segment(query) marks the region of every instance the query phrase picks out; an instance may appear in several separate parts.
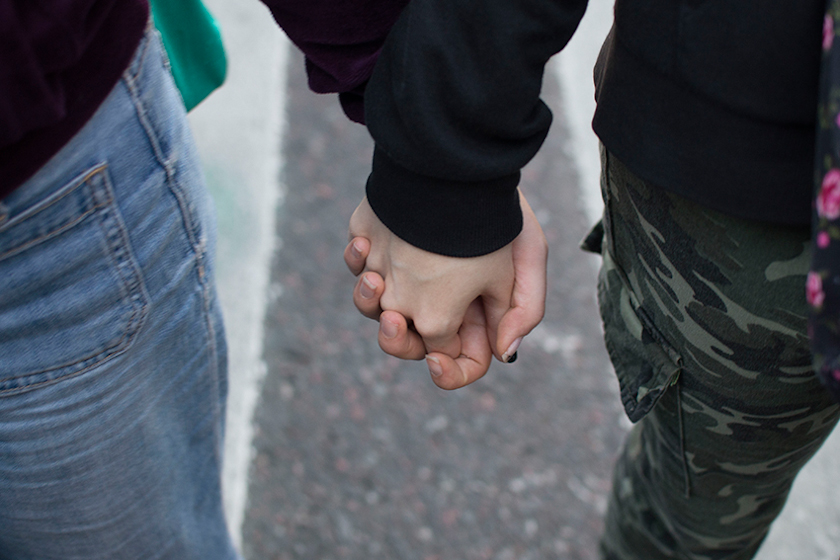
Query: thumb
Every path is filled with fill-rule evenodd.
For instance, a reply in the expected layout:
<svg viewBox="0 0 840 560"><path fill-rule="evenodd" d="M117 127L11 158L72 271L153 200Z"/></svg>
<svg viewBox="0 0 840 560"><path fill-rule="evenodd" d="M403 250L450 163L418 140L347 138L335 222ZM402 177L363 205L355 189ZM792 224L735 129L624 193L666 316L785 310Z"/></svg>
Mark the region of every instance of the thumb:
<svg viewBox="0 0 840 560"><path fill-rule="evenodd" d="M481 299L483 306L484 315L486 319L486 336L490 344L490 348L494 356L501 361L506 361L502 358L507 346L499 346L499 330L502 321L511 309L512 300L511 288L508 284L507 289L499 293L490 293L482 295Z"/></svg>
<svg viewBox="0 0 840 560"><path fill-rule="evenodd" d="M502 350L502 361L509 363L514 357L523 337L529 333L541 322L545 312L548 247L538 221L526 199L520 193L523 212L523 231L512 243L514 283L509 309L500 320L496 336L496 347Z"/></svg>
<svg viewBox="0 0 840 560"><path fill-rule="evenodd" d="M492 281L481 295L481 301L486 324L486 336L490 344L490 348L493 354L497 359L502 360L502 355L507 346L498 347L498 330L501 321L512 306L514 288L516 284L514 260L515 255L511 254L510 261L495 269Z"/></svg>
<svg viewBox="0 0 840 560"><path fill-rule="evenodd" d="M492 358L488 341L484 313L480 302L476 299L468 308L459 332L462 347L460 355L456 358L440 353L430 353L425 357L434 383L442 389L453 390L469 384L480 378L488 371Z"/></svg>
<svg viewBox="0 0 840 560"><path fill-rule="evenodd" d="M529 318L527 311L522 308L511 308L500 321L497 333L496 344L497 348L504 349L500 357L501 362L510 363L516 360L519 347L524 337L539 323L541 319L534 320L533 318Z"/></svg>
<svg viewBox="0 0 840 560"><path fill-rule="evenodd" d="M499 323L495 339L497 348L502 352L501 361L509 363L514 359L522 339L534 329L543 319L545 311L546 287L545 274L537 271L533 274L520 273L516 279L511 302L511 306L504 314Z"/></svg>

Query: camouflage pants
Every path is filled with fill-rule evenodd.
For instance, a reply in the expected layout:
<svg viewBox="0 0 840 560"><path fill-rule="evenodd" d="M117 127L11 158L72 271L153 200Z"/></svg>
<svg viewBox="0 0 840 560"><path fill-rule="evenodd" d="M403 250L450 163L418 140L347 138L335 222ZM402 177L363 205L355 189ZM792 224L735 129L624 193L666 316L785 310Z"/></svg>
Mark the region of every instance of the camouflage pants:
<svg viewBox="0 0 840 560"><path fill-rule="evenodd" d="M807 271L809 231L744 221L719 214L646 184L605 152L602 189L606 206L603 224L604 259L599 281L599 297L607 347L619 379L622 402L634 426L617 461L601 550L603 560L713 559L742 560L752 558L783 505L796 474L821 445L837 421L838 410L812 372L806 329L805 275Z"/></svg>

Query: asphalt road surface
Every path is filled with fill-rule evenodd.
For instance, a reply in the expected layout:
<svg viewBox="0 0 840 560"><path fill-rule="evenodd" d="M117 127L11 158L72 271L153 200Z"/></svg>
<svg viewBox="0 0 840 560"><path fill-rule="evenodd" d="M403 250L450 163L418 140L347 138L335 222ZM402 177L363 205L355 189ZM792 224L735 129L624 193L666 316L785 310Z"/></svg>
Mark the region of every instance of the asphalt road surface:
<svg viewBox="0 0 840 560"><path fill-rule="evenodd" d="M616 387L602 343L594 293L596 264L577 247L587 228L579 203L578 187L563 146L563 134L554 134L540 156L525 170L522 185L552 245L548 318L525 342L514 365L495 364L486 377L463 391L446 392L434 387L423 363L402 362L383 354L376 343L377 324L360 316L349 299L354 281L341 260L350 215L361 198L373 147L365 129L346 120L334 98L317 97L307 91L299 58L293 56L288 89L286 134L283 143L287 192L276 219L282 244L273 260L269 293L273 294L266 315L264 353L268 372L255 418L255 449L243 535L245 557L253 560L318 559L490 560L558 558L594 560L612 460L624 431Z"/></svg>
<svg viewBox="0 0 840 560"><path fill-rule="evenodd" d="M221 23L230 62L227 84L194 112L191 118L219 213L219 287L228 329L231 374L224 489L231 529L247 560L320 559L469 560L594 559L613 457L628 426L621 411L615 381L603 347L594 294L598 260L576 249L594 215L591 193L595 190L592 157L581 157L582 135L588 134L588 112L578 101L591 102L591 64L581 54L592 46L567 48L561 95L553 71L546 74L545 97L555 114L555 124L541 153L523 173L523 187L551 243L547 320L525 340L516 365L495 364L485 378L465 389L448 393L435 388L423 363L400 362L381 353L376 343L376 324L358 315L349 298L354 280L341 261L348 219L362 195L373 146L364 128L347 121L333 96L321 97L307 91L299 53L284 45L266 10L257 2L206 1ZM788 504L757 560L836 560L840 550L840 492L833 482L840 459L840 442L835 434L801 475ZM608 0L591 0L587 18L598 26L609 19ZM600 40L584 20L578 36L592 35L595 48Z"/></svg>

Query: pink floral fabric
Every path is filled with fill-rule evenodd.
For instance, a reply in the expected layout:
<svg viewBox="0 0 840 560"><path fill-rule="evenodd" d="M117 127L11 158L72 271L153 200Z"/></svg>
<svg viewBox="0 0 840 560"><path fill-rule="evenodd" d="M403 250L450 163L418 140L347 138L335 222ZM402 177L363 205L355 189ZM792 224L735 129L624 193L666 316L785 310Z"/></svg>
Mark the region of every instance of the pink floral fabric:
<svg viewBox="0 0 840 560"><path fill-rule="evenodd" d="M831 169L824 176L816 201L816 206L819 217L829 220L834 220L840 217L840 170L836 169Z"/></svg>
<svg viewBox="0 0 840 560"><path fill-rule="evenodd" d="M820 83L820 94L817 121L815 183L813 214L813 253L811 267L806 283L806 297L811 309L809 327L814 357L814 365L818 375L836 399L840 402L840 41L836 41L837 23L840 18L840 0L828 0L823 29L822 44L823 50Z"/></svg>
<svg viewBox="0 0 840 560"><path fill-rule="evenodd" d="M834 37L834 20L830 12L825 15L823 30L823 39L822 43L824 52L830 50L832 46Z"/></svg>

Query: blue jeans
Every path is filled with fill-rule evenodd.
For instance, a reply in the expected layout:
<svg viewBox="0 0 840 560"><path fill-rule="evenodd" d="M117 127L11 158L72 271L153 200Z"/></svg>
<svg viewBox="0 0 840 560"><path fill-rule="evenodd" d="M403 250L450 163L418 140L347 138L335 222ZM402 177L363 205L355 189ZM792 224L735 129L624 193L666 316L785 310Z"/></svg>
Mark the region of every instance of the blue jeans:
<svg viewBox="0 0 840 560"><path fill-rule="evenodd" d="M236 559L223 516L220 485L226 376L226 352L222 322L213 281L214 222L212 205L205 188L181 101L167 71L157 34L148 32L119 83L86 126L30 180L0 203L0 558L4 560Z"/></svg>

